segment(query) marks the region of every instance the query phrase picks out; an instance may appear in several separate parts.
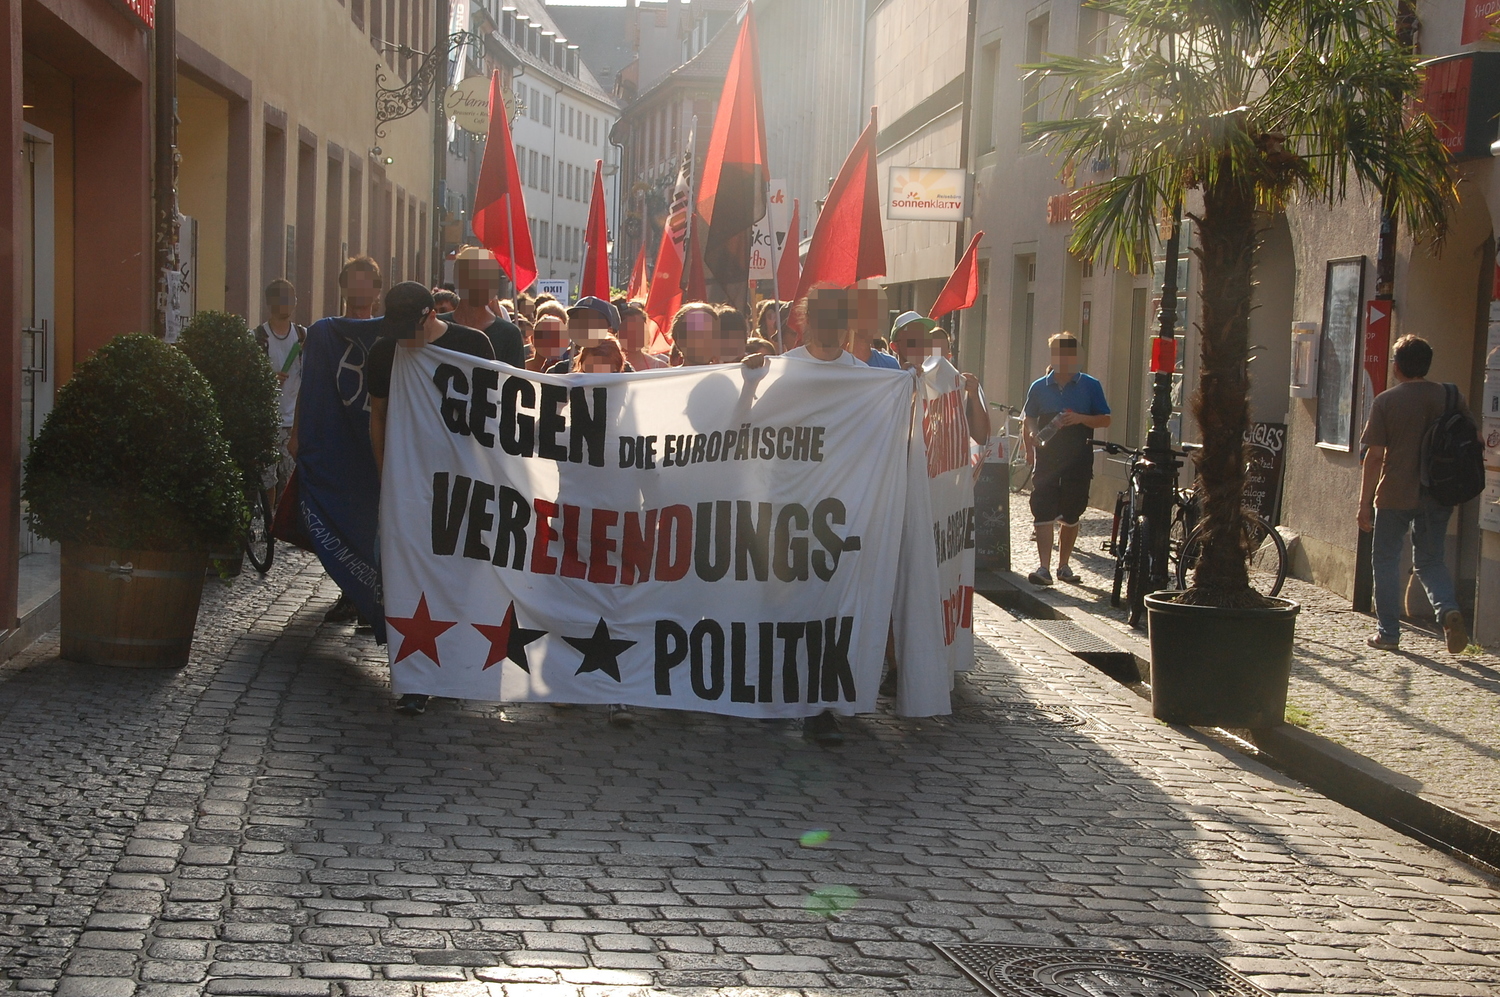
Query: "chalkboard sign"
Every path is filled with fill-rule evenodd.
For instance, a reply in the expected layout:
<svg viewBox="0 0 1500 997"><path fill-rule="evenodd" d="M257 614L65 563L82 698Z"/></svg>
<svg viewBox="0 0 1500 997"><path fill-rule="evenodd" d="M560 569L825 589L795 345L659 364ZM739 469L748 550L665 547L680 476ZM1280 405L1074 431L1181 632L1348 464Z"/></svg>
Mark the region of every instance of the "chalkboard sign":
<svg viewBox="0 0 1500 997"><path fill-rule="evenodd" d="M1285 459L1286 425L1281 423L1254 423L1245 433L1247 465L1246 482L1243 498L1244 506L1257 512L1267 524L1274 525L1278 522L1279 502Z"/></svg>
<svg viewBox="0 0 1500 997"><path fill-rule="evenodd" d="M1009 477L1010 467L1005 461L987 460L982 463L981 473L975 484L975 558L977 567L991 570L1010 571Z"/></svg>

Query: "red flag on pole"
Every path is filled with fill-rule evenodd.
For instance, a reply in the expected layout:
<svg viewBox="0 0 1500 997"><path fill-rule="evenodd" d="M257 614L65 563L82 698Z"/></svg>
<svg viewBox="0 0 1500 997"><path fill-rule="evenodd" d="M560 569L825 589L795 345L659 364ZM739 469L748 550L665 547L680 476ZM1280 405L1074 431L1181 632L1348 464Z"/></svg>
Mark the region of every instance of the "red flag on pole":
<svg viewBox="0 0 1500 997"><path fill-rule="evenodd" d="M497 70L492 75L490 91L490 123L476 190L472 226L476 236L482 245L491 251L512 280L518 293L530 287L537 279L537 269L515 154L508 122L508 115L501 96L499 74Z"/></svg>
<svg viewBox="0 0 1500 997"><path fill-rule="evenodd" d="M794 198L792 210L786 235L781 250L781 256L777 266L776 283L778 294L792 294L798 286L800 271L800 209L799 200Z"/></svg>
<svg viewBox="0 0 1500 997"><path fill-rule="evenodd" d="M870 121L843 164L816 223L794 300L802 299L815 283L847 288L860 280L886 274L886 263L879 205L878 180L876 168L876 110L872 108Z"/></svg>
<svg viewBox="0 0 1500 997"><path fill-rule="evenodd" d="M702 181L698 188L697 215L692 236L701 243L702 262L730 300L743 303L748 286L753 227L765 215L768 177L765 126L761 102L758 53L753 8L747 6L721 95L706 155Z"/></svg>
<svg viewBox="0 0 1500 997"><path fill-rule="evenodd" d="M639 251L631 272L631 277L625 295L627 299L632 301L639 300L647 290L647 269L645 249L647 239L643 237L640 241Z"/></svg>
<svg viewBox="0 0 1500 997"><path fill-rule="evenodd" d="M952 311L971 308L977 300L979 287L977 250L984 233L980 230L973 237L965 253L938 296L929 313L929 318L935 320Z"/></svg>
<svg viewBox="0 0 1500 997"><path fill-rule="evenodd" d="M605 213L605 201L602 168L602 160L596 160L592 197L585 236L586 250L581 279L581 295L610 300L610 283L608 249L608 231Z"/></svg>
<svg viewBox="0 0 1500 997"><path fill-rule="evenodd" d="M694 135L690 132L670 204L669 216L664 228L646 305L647 314L670 345L669 325L683 301L684 245L686 241L691 200L691 176L693 165Z"/></svg>

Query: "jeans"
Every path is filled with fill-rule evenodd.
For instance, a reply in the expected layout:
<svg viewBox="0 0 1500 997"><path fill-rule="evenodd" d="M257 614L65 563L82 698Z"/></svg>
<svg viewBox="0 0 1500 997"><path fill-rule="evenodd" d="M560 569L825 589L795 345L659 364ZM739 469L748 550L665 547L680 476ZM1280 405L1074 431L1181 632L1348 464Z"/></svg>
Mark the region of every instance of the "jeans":
<svg viewBox="0 0 1500 997"><path fill-rule="evenodd" d="M1448 612L1459 608L1453 582L1444 560L1445 538L1453 508L1439 504L1424 495L1417 509L1376 509L1372 543L1373 576L1379 636L1383 640L1394 642L1399 639L1399 620L1404 606L1404 595L1400 570L1401 547L1409 528L1412 532L1414 569L1440 622Z"/></svg>

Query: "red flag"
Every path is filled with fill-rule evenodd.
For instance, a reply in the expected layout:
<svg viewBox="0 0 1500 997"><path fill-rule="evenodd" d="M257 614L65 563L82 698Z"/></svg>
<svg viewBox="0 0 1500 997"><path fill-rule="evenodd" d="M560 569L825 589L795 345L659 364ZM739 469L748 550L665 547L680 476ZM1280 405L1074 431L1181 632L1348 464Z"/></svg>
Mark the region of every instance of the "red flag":
<svg viewBox="0 0 1500 997"><path fill-rule="evenodd" d="M928 317L935 320L947 313L972 307L978 299L979 287L977 250L984 233L980 231L975 234L963 256L934 303Z"/></svg>
<svg viewBox="0 0 1500 997"><path fill-rule="evenodd" d="M795 198L788 228L781 250L781 256L777 266L777 277L776 281L777 293L784 296L793 293L798 286L800 270L800 211L799 200Z"/></svg>
<svg viewBox="0 0 1500 997"><path fill-rule="evenodd" d="M642 236L637 257L632 269L629 284L626 290L625 297L632 301L639 300L647 290L647 270L645 249L646 239Z"/></svg>
<svg viewBox="0 0 1500 997"><path fill-rule="evenodd" d="M758 53L753 8L747 6L721 94L707 151L702 179L698 189L697 214L692 235L701 245L702 261L729 299L742 303L748 287L753 226L765 215L768 174L764 117L761 104Z"/></svg>
<svg viewBox="0 0 1500 997"><path fill-rule="evenodd" d="M672 228L670 224L664 226L654 274L650 282L645 311L658 330L658 337L665 340L669 349L671 344L670 329L671 322L682 302L682 290L680 284L682 265L681 253L673 236Z"/></svg>
<svg viewBox="0 0 1500 997"><path fill-rule="evenodd" d="M531 286L537 278L537 269L515 154L508 122L508 115L500 93L500 79L498 71L492 74L490 93L490 123L476 190L472 226L476 236L482 245L493 253L512 280L518 293Z"/></svg>
<svg viewBox="0 0 1500 997"><path fill-rule="evenodd" d="M707 293L703 253L703 222L699 218L693 226L691 236L686 244L688 258L685 262L686 277L684 281L686 301L702 301L707 299Z"/></svg>
<svg viewBox="0 0 1500 997"><path fill-rule="evenodd" d="M608 232L605 214L605 201L602 168L602 160L596 160L596 171L594 176L593 191L585 237L586 250L581 279L581 295L610 300L610 282L608 252Z"/></svg>
<svg viewBox="0 0 1500 997"><path fill-rule="evenodd" d="M794 300L801 299L815 283L847 288L860 280L886 274L886 263L879 205L878 180L876 168L876 111L872 108L870 120L842 166L815 225L808 254Z"/></svg>

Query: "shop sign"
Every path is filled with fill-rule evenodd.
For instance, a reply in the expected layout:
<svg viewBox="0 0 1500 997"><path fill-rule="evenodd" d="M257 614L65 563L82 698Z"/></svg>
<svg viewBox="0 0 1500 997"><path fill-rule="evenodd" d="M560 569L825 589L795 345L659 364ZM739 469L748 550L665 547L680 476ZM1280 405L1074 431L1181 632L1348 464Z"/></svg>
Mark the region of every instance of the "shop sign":
<svg viewBox="0 0 1500 997"><path fill-rule="evenodd" d="M889 201L887 207L887 218L894 220L922 220L960 222L965 216L966 172L960 169L934 169L922 167L903 167L891 166L889 174Z"/></svg>
<svg viewBox="0 0 1500 997"><path fill-rule="evenodd" d="M488 77L476 75L464 79L448 88L444 95L444 109L446 116L462 129L476 136L487 136L489 128L489 101L490 81ZM511 121L515 119L517 108L515 93L507 88L502 88L500 96Z"/></svg>
<svg viewBox="0 0 1500 997"><path fill-rule="evenodd" d="M1073 192L1064 192L1059 194L1050 195L1047 200L1047 221L1049 225L1070 223L1074 218L1073 197Z"/></svg>
<svg viewBox="0 0 1500 997"><path fill-rule="evenodd" d="M1461 44L1466 45L1480 40L1486 34L1500 26L1496 21L1500 14L1500 0L1465 0L1461 39Z"/></svg>
<svg viewBox="0 0 1500 997"><path fill-rule="evenodd" d="M1245 506L1257 512L1267 524L1276 524L1285 461L1286 425L1281 423L1256 422L1245 432L1247 462L1244 501Z"/></svg>

